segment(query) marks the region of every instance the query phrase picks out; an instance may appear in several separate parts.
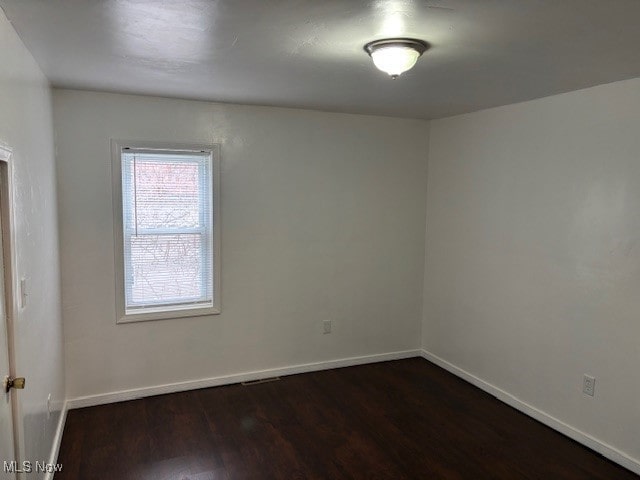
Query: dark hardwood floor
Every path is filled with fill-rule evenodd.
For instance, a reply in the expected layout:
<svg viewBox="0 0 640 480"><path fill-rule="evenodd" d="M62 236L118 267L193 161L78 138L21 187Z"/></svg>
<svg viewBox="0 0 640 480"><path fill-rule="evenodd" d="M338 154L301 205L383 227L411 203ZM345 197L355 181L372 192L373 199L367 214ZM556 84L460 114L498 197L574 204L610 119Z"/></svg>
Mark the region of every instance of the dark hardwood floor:
<svg viewBox="0 0 640 480"><path fill-rule="evenodd" d="M284 377L279 381L249 386L234 385L153 397L115 404L69 411L58 462L63 464L63 472L55 475L56 480L87 479L129 480L344 479L509 479L566 479L639 480L637 476L519 412L425 360L416 358Z"/></svg>

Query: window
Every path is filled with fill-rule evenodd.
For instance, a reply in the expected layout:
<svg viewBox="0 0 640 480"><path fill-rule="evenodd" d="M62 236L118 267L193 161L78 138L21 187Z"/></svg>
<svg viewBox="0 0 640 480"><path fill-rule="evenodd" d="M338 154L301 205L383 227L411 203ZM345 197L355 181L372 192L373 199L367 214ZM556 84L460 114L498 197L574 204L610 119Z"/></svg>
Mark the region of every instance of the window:
<svg viewBox="0 0 640 480"><path fill-rule="evenodd" d="M218 219L219 195L219 155L216 146L172 146L146 143L112 141L114 188L114 215L116 238L116 300L118 323L213 314L219 313L219 243L220 231Z"/></svg>

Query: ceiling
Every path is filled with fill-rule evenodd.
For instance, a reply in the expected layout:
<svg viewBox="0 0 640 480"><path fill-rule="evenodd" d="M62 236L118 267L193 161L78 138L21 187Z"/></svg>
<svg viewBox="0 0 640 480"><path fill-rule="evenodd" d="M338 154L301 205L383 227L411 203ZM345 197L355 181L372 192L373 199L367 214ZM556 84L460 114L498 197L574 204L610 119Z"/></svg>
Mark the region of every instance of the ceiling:
<svg viewBox="0 0 640 480"><path fill-rule="evenodd" d="M640 76L640 0L167 0L0 0L1 7L54 86L182 98L419 118L438 118ZM414 69L394 80L376 69L362 47L367 41L392 36L414 37L428 41L433 47L423 55Z"/></svg>

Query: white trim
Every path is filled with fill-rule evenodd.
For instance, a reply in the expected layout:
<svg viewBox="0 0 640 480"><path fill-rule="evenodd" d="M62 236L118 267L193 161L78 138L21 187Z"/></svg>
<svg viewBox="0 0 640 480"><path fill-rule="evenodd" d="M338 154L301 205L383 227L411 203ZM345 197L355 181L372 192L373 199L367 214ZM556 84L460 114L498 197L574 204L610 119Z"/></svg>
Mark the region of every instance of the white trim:
<svg viewBox="0 0 640 480"><path fill-rule="evenodd" d="M501 389L425 350L416 349L389 353L347 358L299 365L288 367L261 370L184 382L175 383L74 398L66 401L56 437L56 458L60 440L58 435L62 433L67 410L131 400L157 395L225 385L279 376L283 376L401 359L417 357L421 357L441 367L495 397L499 400L591 449L618 464L637 474L640 474L640 462L621 451L567 424L532 406Z"/></svg>
<svg viewBox="0 0 640 480"><path fill-rule="evenodd" d="M48 463L51 465L55 465L57 462L60 446L61 446L62 438L68 410L68 403L65 401L62 408L52 446ZM45 475L43 480L53 480L55 472L47 472Z"/></svg>
<svg viewBox="0 0 640 480"><path fill-rule="evenodd" d="M9 162L10 157L12 156L12 152L13 152L12 148L5 144L1 142L0 143L0 161L7 162Z"/></svg>
<svg viewBox="0 0 640 480"><path fill-rule="evenodd" d="M503 390L454 365L443 359L423 349L420 356L437 365L495 397L499 400L540 422L578 442L631 471L640 475L640 461L631 457L625 453L589 435L534 407Z"/></svg>
<svg viewBox="0 0 640 480"><path fill-rule="evenodd" d="M5 316L7 331L7 343L9 358L9 374L16 376L18 371L15 334L19 311L23 309L22 302L18 297L23 295L20 288L20 276L18 272L18 266L16 246L18 246L15 213L15 195L13 173L13 148L0 141L0 161L3 165L0 171L1 176L6 176L6 188L2 192L2 203L4 207L6 216L1 223L2 247L0 253L3 257L4 273L4 293L6 301L5 310ZM14 446L14 455L19 461L25 451L24 436L24 417L21 396L13 394L11 400ZM4 177L0 181L5 181Z"/></svg>
<svg viewBox="0 0 640 480"><path fill-rule="evenodd" d="M192 390L251 381L273 377L290 375L379 362L417 357L420 357L421 353L419 349L347 358L264 370L260 370L236 374L162 385L120 391L96 395L80 397L67 400L68 409L74 409L137 399L150 396Z"/></svg>

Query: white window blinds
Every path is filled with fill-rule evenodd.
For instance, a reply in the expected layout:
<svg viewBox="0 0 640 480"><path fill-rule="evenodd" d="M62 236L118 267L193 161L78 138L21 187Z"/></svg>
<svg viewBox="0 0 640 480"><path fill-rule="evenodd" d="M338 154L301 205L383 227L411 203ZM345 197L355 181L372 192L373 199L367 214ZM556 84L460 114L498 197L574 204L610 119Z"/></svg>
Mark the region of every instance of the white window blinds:
<svg viewBox="0 0 640 480"><path fill-rule="evenodd" d="M214 303L214 275L213 224L213 203L212 152L159 151L128 148L122 150L121 161L122 183L125 314L213 307Z"/></svg>

